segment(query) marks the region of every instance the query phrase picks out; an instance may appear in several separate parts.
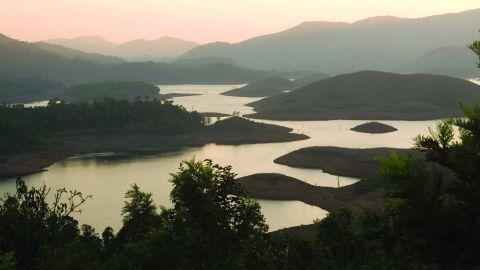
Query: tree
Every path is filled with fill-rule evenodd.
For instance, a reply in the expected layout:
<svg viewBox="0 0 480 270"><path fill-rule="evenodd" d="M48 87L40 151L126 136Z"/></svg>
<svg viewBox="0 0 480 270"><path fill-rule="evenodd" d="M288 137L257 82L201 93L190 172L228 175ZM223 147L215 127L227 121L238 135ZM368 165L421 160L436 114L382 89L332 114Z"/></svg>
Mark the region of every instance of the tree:
<svg viewBox="0 0 480 270"><path fill-rule="evenodd" d="M44 185L38 188L28 188L22 179L18 178L17 183L16 194L8 194L0 200L0 252L4 258L5 254L13 254L15 265L19 269L30 269L37 268L43 264L48 256L48 254L67 246L78 239L80 235L78 228L78 222L71 216L73 213L80 212L79 207L85 203L91 196L86 196L79 192L75 191L67 191L64 189L58 189L52 195L54 201L50 204L46 202L51 190Z"/></svg>
<svg viewBox="0 0 480 270"><path fill-rule="evenodd" d="M477 41L476 41L469 46L469 47L479 58L480 61L480 40L479 40ZM480 62L479 60L478 66L480 67Z"/></svg>
<svg viewBox="0 0 480 270"><path fill-rule="evenodd" d="M142 248L144 255L141 261L145 269L151 266L162 266L168 268L199 269L249 268L261 263L263 259L261 246L265 244L266 233L268 228L260 211L260 206L255 202L247 198L245 193L234 180L235 174L231 172L231 167L222 167L218 165L214 165L208 160L201 162L192 160L181 164L179 172L172 174L173 189L171 193L171 199L174 205L173 209L163 209L161 215L161 224L142 245L134 245Z"/></svg>
<svg viewBox="0 0 480 270"><path fill-rule="evenodd" d="M357 251L358 243L356 243L355 230L353 223L354 218L352 214L349 210L343 209L339 211L331 213L328 217L322 220L316 221L318 230L318 232L315 244L316 248L316 259L319 266L323 268L332 269L353 269L356 267L355 260Z"/></svg>
<svg viewBox="0 0 480 270"><path fill-rule="evenodd" d="M118 237L122 245L127 243L145 239L154 228L158 227L160 221L159 216L156 211L156 207L154 204L151 193L146 193L141 191L137 184L133 184L131 189L126 192L125 197L129 201L125 201L122 211L123 219L123 226L119 232ZM105 233L108 240L109 236L109 233L107 230Z"/></svg>

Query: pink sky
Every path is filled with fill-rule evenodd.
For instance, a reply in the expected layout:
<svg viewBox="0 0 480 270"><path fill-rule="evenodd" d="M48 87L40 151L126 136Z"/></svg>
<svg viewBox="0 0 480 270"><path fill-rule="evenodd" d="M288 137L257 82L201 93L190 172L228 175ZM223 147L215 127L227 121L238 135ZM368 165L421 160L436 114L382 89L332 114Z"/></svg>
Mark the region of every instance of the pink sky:
<svg viewBox="0 0 480 270"><path fill-rule="evenodd" d="M305 21L343 21L350 22L368 17L380 15L393 15L403 17L417 17L461 11L480 7L480 0L310 0L0 0L0 33L19 39L33 41L62 37L73 37L85 35L99 35L115 42L122 42L138 38L154 39L167 35L204 43L215 41L237 42L255 36L284 30Z"/></svg>

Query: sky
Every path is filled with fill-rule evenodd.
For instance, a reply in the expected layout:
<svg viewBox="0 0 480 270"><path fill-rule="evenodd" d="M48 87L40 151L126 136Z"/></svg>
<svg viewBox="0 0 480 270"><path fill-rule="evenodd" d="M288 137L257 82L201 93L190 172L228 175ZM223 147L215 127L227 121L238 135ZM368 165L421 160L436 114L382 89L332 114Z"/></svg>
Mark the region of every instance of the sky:
<svg viewBox="0 0 480 270"><path fill-rule="evenodd" d="M119 43L139 38L154 39L164 36L171 36L202 43L217 41L238 42L252 37L281 31L307 21L336 21L351 22L373 16L388 15L412 18L448 13L480 8L480 0L0 0L0 33L22 40L35 41L63 37L70 38L78 36L99 35L111 41Z"/></svg>

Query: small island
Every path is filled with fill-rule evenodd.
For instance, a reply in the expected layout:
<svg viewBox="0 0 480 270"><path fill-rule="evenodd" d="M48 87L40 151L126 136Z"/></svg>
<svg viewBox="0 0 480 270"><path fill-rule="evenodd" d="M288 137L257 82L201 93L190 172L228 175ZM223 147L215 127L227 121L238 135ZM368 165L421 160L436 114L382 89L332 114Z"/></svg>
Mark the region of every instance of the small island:
<svg viewBox="0 0 480 270"><path fill-rule="evenodd" d="M356 126L350 129L353 131L364 133L379 134L384 133L388 133L397 131L399 129L397 129L393 127L382 123L376 122L369 122Z"/></svg>
<svg viewBox="0 0 480 270"><path fill-rule="evenodd" d="M326 173L342 176L358 178L366 178L373 177L380 166L378 158L383 157L387 157L393 152L399 155L404 155L408 153L417 158L423 158L423 154L414 150L406 149L384 148L354 149L350 148L330 147L307 147L289 153L274 160L275 163L293 167L322 169Z"/></svg>

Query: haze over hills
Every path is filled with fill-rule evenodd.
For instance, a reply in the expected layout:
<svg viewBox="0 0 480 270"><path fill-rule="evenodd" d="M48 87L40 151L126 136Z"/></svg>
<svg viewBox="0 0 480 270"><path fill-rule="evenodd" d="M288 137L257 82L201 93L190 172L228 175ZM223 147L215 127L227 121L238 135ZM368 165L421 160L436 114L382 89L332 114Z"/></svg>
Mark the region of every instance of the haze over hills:
<svg viewBox="0 0 480 270"><path fill-rule="evenodd" d="M250 104L258 113L250 115L255 118L282 120L320 120L343 119L385 119L408 120L437 119L445 117L462 115L459 108L459 101L471 104L477 101L480 96L480 86L465 80L445 76L424 74L401 75L391 73L372 71L365 71L349 74L341 75L314 83L288 93L284 93L257 101Z"/></svg>
<svg viewBox="0 0 480 270"><path fill-rule="evenodd" d="M260 71L242 68L224 63L209 63L191 67L165 63L143 62L119 62L118 58L88 54L59 46L41 43L30 43L11 39L5 36L0 36L0 75L8 77L33 77L62 82L67 85L71 84L105 80L139 80L154 83L174 84L191 83L217 83L221 84L230 83L242 83L268 76L269 73ZM95 62L91 59L112 59L111 63L100 62Z"/></svg>
<svg viewBox="0 0 480 270"><path fill-rule="evenodd" d="M253 38L242 42L233 44L217 42L199 46L184 54L181 58L194 58L210 56L230 58L242 65L259 69L302 70L316 70L331 74L339 74L368 69L388 71L395 69L434 49L449 46L464 46L475 40L479 27L480 9L462 12L415 19L409 19L386 16L370 18L353 23L321 22L306 22L282 32Z"/></svg>
<svg viewBox="0 0 480 270"><path fill-rule="evenodd" d="M471 78L478 77L479 73L476 67L477 57L470 49L465 46L449 46L432 50L399 67L395 71L402 73L425 73L436 74L466 78Z"/></svg>
<svg viewBox="0 0 480 270"><path fill-rule="evenodd" d="M108 52L118 45L109 41L100 36L81 36L74 38L69 39L67 38L62 38L46 40L43 42L47 43L59 45L69 48L82 51L103 54L108 54Z"/></svg>
<svg viewBox="0 0 480 270"><path fill-rule="evenodd" d="M68 59L72 60L76 60L88 61L93 63L106 64L119 63L126 61L117 57L104 55L96 53L88 53L81 51L72 49L59 45L51 44L43 42L34 43L37 47L43 50Z"/></svg>
<svg viewBox="0 0 480 270"><path fill-rule="evenodd" d="M138 60L164 60L179 56L198 45L198 43L165 36L155 40L151 40L139 39L120 44L113 43L99 36L84 36L76 38L68 39L63 38L47 40L45 42L64 46L70 48L87 52L116 56L130 60L140 61Z"/></svg>
<svg viewBox="0 0 480 270"><path fill-rule="evenodd" d="M199 58L178 59L177 59L171 62L170 63L182 66L195 67L202 65L208 64L219 63L228 64L238 66L236 62L231 59L223 57L201 57Z"/></svg>
<svg viewBox="0 0 480 270"><path fill-rule="evenodd" d="M104 64L117 63L123 62L125 61L117 57L108 56L95 53L88 53L83 51L72 49L57 45L41 42L36 42L30 43L17 40L8 37L0 33L0 45L3 53L7 48L20 47L26 48L28 47L32 50L47 52L52 54L58 56L71 60L79 60L88 62Z"/></svg>
<svg viewBox="0 0 480 270"><path fill-rule="evenodd" d="M299 87L302 87L315 82L329 78L330 78L330 76L324 73L318 72L317 73L313 73L309 75L302 77L298 78L292 81Z"/></svg>

